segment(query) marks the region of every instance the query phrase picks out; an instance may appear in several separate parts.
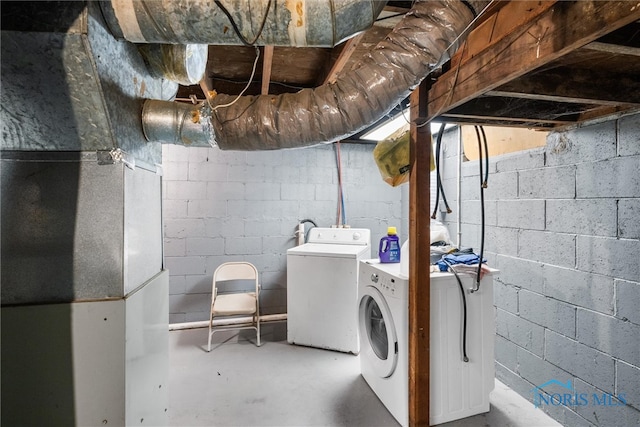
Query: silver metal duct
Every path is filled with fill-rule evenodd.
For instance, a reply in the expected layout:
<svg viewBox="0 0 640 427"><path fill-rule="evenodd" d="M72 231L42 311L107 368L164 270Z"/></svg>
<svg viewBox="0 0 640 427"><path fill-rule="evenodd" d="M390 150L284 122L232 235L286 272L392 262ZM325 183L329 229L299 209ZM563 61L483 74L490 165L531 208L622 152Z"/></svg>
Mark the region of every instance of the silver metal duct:
<svg viewBox="0 0 640 427"><path fill-rule="evenodd" d="M147 144L141 128L140 115L144 98L173 100L178 89L178 83L151 76L136 45L115 39L107 30L98 1L12 1L2 3L2 25L0 49L1 62L0 123L2 134L1 150L66 152L122 150L136 159L137 165L155 171L155 164L162 163L162 150L158 144Z"/></svg>
<svg viewBox="0 0 640 427"><path fill-rule="evenodd" d="M470 6L478 13L488 1L463 2L459 0L427 0L416 2L411 10L386 38L375 47L354 69L347 72L333 84L326 84L314 89L305 89L295 94L244 96L228 107L215 108L235 100L235 96L219 95L212 101L213 111L210 116L210 124L205 118L210 110L209 105L190 106L190 114L165 114L169 109L163 101L146 101L143 123L145 134L150 140L198 146L215 145L227 150L268 150L301 147L336 141L360 131L381 118L409 94L439 63L443 56L472 20L473 16ZM171 125L163 124L163 137L155 139L149 137L160 134L153 129L162 117L169 121L182 118ZM198 138L194 138L193 126L203 128ZM180 131L187 128L191 131L185 138ZM188 127L184 126L186 118L192 120Z"/></svg>
<svg viewBox="0 0 640 427"><path fill-rule="evenodd" d="M245 39L251 40L260 32L256 45L333 47L354 34L370 27L385 5L386 1L374 0L220 0L221 4L227 9ZM228 18L214 0L113 0L102 4L102 9L112 33L117 37L138 43L200 44L238 45L243 43L235 33ZM264 28L260 31L265 13L267 14Z"/></svg>
<svg viewBox="0 0 640 427"><path fill-rule="evenodd" d="M166 79L186 86L197 84L202 78L206 70L206 65L208 57L208 46L203 44L189 44L185 45L175 44L139 44L138 48L144 59L148 67L150 72L154 77Z"/></svg>

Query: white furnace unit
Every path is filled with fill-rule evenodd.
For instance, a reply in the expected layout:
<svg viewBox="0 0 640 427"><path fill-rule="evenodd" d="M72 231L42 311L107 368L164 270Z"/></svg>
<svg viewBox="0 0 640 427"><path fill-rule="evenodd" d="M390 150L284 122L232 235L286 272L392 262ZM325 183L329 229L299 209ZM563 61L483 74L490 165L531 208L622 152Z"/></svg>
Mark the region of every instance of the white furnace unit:
<svg viewBox="0 0 640 427"><path fill-rule="evenodd" d="M359 350L358 325L358 289L357 285L359 261L371 257L370 230L366 229L324 228L311 228L307 243L287 250L287 338L289 343L358 354Z"/></svg>

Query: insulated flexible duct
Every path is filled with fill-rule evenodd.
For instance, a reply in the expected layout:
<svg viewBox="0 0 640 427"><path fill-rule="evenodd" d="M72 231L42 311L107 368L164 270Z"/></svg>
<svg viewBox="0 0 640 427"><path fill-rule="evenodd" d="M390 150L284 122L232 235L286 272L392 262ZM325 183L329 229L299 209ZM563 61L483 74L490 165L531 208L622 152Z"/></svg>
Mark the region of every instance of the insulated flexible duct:
<svg viewBox="0 0 640 427"><path fill-rule="evenodd" d="M223 105L235 100L235 96L217 95L210 105L190 106L190 110L161 101L146 101L143 113L143 128L149 141L155 141L202 146L215 145L227 150L267 150L302 147L337 141L360 131L381 118L409 94L441 61L448 49L454 49L460 35L487 1L427 0L416 2L411 10L383 41L373 48L354 69L348 71L334 83L325 84L314 89L304 89L294 94L247 96L240 97L233 105L216 109L215 105ZM185 128L191 129L187 138L183 138L180 132ZM202 132L194 138L193 127L202 127ZM170 126L164 121L174 121Z"/></svg>

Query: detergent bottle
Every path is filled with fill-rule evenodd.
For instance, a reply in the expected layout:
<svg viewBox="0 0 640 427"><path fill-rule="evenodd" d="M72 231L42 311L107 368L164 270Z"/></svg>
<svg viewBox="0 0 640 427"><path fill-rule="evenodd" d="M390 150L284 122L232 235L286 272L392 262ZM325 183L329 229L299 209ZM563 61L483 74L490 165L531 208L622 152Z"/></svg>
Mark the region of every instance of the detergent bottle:
<svg viewBox="0 0 640 427"><path fill-rule="evenodd" d="M399 243L399 239L397 235L396 227L388 227L387 236L383 237L380 241L379 248L379 258L381 263L399 263L401 254L400 253L401 249Z"/></svg>

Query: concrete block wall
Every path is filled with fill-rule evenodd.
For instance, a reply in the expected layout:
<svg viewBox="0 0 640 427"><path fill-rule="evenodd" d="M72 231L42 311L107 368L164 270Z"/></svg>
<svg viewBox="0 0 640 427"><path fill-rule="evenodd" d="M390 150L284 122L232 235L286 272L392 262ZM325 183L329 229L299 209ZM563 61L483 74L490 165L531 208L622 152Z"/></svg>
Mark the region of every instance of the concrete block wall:
<svg viewBox="0 0 640 427"><path fill-rule="evenodd" d="M565 426L640 426L640 262L640 114L549 135L546 147L496 157L490 160L489 188L485 191L486 209L486 256L490 264L501 270L495 282L496 332L496 376L533 403L535 388L553 379L565 383L571 381L573 392L553 384L543 389L547 395L567 393L586 396L586 400L541 405L542 409ZM477 162L463 162L461 198L462 245L480 250L479 178ZM445 134L445 187L451 206L456 204L456 177L457 135L455 131ZM442 216L455 240L457 212ZM605 402L602 395L613 396Z"/></svg>
<svg viewBox="0 0 640 427"><path fill-rule="evenodd" d="M259 271L262 286L261 313L286 313L286 250L296 245L295 230L300 219L312 219L321 227L329 227L337 223L338 203L338 178L335 146L331 144L301 149L255 152L222 151L216 148L202 148L167 145L163 146L163 191L164 259L170 274L170 323L208 320L213 272L222 262L244 260L254 263ZM374 145L341 144L340 148L346 219L351 228L370 228L372 239L372 255L376 254L378 241L386 232L387 226L397 226L402 240L406 239L408 230L408 185L392 188L382 180L372 155Z"/></svg>

